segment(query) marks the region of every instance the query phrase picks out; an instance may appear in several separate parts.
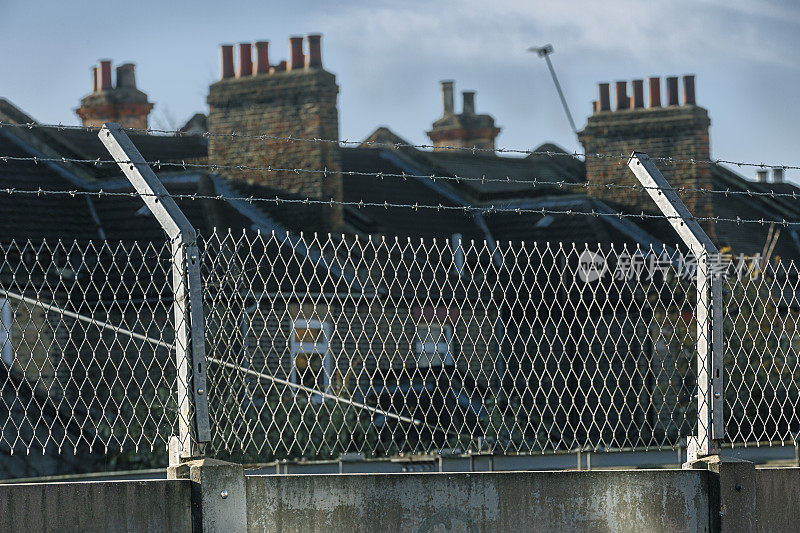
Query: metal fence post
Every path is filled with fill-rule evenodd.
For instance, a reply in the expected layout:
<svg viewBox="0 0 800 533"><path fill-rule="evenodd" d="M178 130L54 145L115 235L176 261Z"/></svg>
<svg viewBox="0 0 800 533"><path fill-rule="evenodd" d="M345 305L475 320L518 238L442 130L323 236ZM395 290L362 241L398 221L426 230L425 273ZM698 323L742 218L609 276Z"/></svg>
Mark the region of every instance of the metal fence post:
<svg viewBox="0 0 800 533"><path fill-rule="evenodd" d="M106 123L99 132L100 139L167 234L171 242L172 252L173 311L175 324L175 344L177 371L177 395L179 423L179 435L170 441L170 461L201 456L210 437L209 417L207 395L203 304L201 284L200 260L195 230L120 125L115 123Z"/></svg>
<svg viewBox="0 0 800 533"><path fill-rule="evenodd" d="M698 393L697 399L698 421L696 440L690 439L687 452L689 461L705 456L719 454L719 442L724 436L723 401L723 357L722 340L723 330L722 301L722 278L711 269L710 259L719 253L714 244L646 153L633 152L629 163L629 167L660 210L664 214L683 241L697 258L696 286L697 292L697 371Z"/></svg>

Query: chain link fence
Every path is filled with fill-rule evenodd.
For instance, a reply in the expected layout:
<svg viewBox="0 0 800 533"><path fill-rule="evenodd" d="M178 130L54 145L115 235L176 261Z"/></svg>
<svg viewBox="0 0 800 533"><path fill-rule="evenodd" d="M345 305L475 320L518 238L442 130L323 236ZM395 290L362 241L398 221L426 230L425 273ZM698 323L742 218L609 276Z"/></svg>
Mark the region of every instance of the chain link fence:
<svg viewBox="0 0 800 533"><path fill-rule="evenodd" d="M285 458L328 458L352 451L377 456L459 449L507 454L571 450L674 449L697 430L697 321L694 259L675 248L587 246L557 243L490 243L478 241L280 235L248 232L213 234L199 238L212 453L257 461ZM0 268L1 406L10 414L2 423L0 446L12 452L32 452L50 447L108 452L123 449L164 450L171 436L180 434L181 413L177 370L171 243L29 241L3 244ZM728 443L773 444L793 442L799 427L798 267L790 261L719 257L716 275L724 277L725 436Z"/></svg>
<svg viewBox="0 0 800 533"><path fill-rule="evenodd" d="M172 293L169 282L171 255L169 243L66 241L12 242L0 245L0 339L3 363L0 367L0 386L3 409L7 414L2 423L0 445L8 451L34 452L53 447L59 450L85 448L105 452L126 448L152 450L177 433L176 370L174 351L174 325L170 319Z"/></svg>
<svg viewBox="0 0 800 533"><path fill-rule="evenodd" d="M800 319L800 273L795 261L777 260L766 262L761 260L759 266L744 274L728 277L724 287L724 352L726 441L747 445L782 445L795 443L800 433L800 331L797 324Z"/></svg>

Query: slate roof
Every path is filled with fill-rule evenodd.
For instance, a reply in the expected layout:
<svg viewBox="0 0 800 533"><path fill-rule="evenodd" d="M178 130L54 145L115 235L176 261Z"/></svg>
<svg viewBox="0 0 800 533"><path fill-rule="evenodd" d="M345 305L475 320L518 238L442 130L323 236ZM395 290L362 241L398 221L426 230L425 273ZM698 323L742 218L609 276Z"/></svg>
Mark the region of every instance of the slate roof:
<svg viewBox="0 0 800 533"><path fill-rule="evenodd" d="M91 217L85 198L64 196L56 198L51 196L39 196L31 194L10 194L2 193L0 197L0 241L6 242L16 238L55 239L66 236L64 229L68 228L69 238L88 239L98 237L94 221ZM8 161L0 163L0 187L26 191L35 191L39 189L66 190L76 189L75 185L70 183L51 166L45 163L35 164L25 161ZM7 130L0 129L0 154L12 157L30 157L30 153L17 143Z"/></svg>
<svg viewBox="0 0 800 533"><path fill-rule="evenodd" d="M485 235L475 221L472 214L454 210L408 209L388 209L381 207L365 207L358 210L372 221L374 233L412 237L449 236L458 232L466 239L484 239ZM343 178L343 192L345 201L356 202L405 204L409 205L422 204L456 207L462 206L442 184L436 184L427 179L367 176L345 174ZM389 150L378 148L342 148L341 156L343 170L356 172L421 175L421 169L404 162Z"/></svg>
<svg viewBox="0 0 800 533"><path fill-rule="evenodd" d="M566 153L561 149L552 145L543 145L534 151L553 151L553 156L531 154L526 157L493 155L482 153L473 155L469 152L444 150L427 153L426 157L431 160L433 169L439 173L443 172L453 176L460 176L477 180L484 178L491 180L511 180L507 182L491 181L464 181L459 188L471 199L484 202L489 200L524 196L566 193L572 189L555 186L556 182L580 183L585 181L585 167L583 163L572 158L555 155ZM522 181L530 183L518 183Z"/></svg>

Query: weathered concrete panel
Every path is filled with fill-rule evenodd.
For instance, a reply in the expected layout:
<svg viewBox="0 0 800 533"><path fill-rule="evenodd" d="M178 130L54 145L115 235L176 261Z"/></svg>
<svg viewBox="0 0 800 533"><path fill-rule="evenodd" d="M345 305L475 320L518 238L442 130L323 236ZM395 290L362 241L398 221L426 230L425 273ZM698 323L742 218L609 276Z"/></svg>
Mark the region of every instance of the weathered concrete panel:
<svg viewBox="0 0 800 533"><path fill-rule="evenodd" d="M129 532L176 531L191 531L192 526L190 510L190 481L123 481L119 482L85 482L0 485L0 532L70 532L75 531L88 532L124 531Z"/></svg>
<svg viewBox="0 0 800 533"><path fill-rule="evenodd" d="M581 531L708 531L708 472L693 470L658 470L653 471L527 472L445 474L441 473L247 476L248 531L316 531L353 533L359 531Z"/></svg>
<svg viewBox="0 0 800 533"><path fill-rule="evenodd" d="M246 519L246 498L245 477L242 465L209 458L203 458L168 467L168 479L189 479L192 484L192 515L196 531L207 533L243 533L247 530Z"/></svg>
<svg viewBox="0 0 800 533"><path fill-rule="evenodd" d="M755 474L757 521L758 519L758 530L765 532L792 532L800 530L800 468L766 468L764 469L756 469Z"/></svg>

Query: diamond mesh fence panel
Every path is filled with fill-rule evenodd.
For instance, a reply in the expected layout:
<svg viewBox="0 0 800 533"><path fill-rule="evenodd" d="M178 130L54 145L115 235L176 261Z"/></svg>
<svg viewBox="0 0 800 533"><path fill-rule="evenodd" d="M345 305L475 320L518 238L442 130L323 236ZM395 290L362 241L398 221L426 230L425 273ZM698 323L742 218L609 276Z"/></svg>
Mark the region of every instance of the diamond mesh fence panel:
<svg viewBox="0 0 800 533"><path fill-rule="evenodd" d="M170 436L177 433L176 368L173 346L173 332L170 243L130 242L14 241L0 245L3 260L0 264L0 339L2 359L0 366L0 407L4 411L0 429L0 448L12 452L88 449L102 453L124 449L163 450Z"/></svg>
<svg viewBox="0 0 800 533"><path fill-rule="evenodd" d="M697 429L697 360L696 286L693 261L675 248L469 241L287 235L216 233L200 238L212 454L256 462L287 458L332 458L351 451L377 456L459 449L507 454L576 450L667 449L681 446ZM121 449L164 451L171 436L179 433L181 415L177 394L188 387L178 383L174 330L171 244L167 242L27 242L3 243L0 270L0 406L4 411L0 449L13 452L86 448L106 454ZM724 289L725 440L737 444L791 444L799 429L798 267L790 261L721 260Z"/></svg>
<svg viewBox="0 0 800 533"><path fill-rule="evenodd" d="M800 317L800 300L798 296L798 266L794 261L776 260L768 263L759 257L752 269L729 278L724 290L725 338L724 356L726 440L741 445L782 445L795 442L800 432L800 374L798 324Z"/></svg>
<svg viewBox="0 0 800 533"><path fill-rule="evenodd" d="M676 250L579 246L556 243L489 243L467 241L246 234L214 234L203 240L211 421L214 448L245 459L326 458L353 451L375 456L457 449L501 453L537 453L558 450L671 449L696 432L696 367L695 282Z"/></svg>

